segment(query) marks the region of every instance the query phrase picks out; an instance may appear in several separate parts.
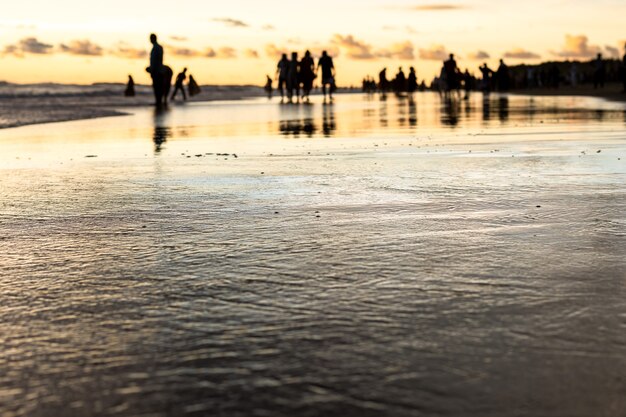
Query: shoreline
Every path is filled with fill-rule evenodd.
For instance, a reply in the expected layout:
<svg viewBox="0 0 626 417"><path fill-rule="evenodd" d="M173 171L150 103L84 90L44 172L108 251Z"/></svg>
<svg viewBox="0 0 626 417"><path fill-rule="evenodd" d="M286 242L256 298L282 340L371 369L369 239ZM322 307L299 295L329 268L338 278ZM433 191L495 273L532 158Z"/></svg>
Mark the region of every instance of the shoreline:
<svg viewBox="0 0 626 417"><path fill-rule="evenodd" d="M126 116L132 113L122 111L126 108L137 107L144 108L153 106L150 95L143 93L131 98L115 96L91 97L87 95L68 98L61 96L57 97L52 96L52 100L40 105L41 97L18 97L9 99L0 104L0 130L14 129L27 126ZM626 103L626 93L622 93L622 84L608 84L604 89L595 89L589 85L583 85L575 87L565 86L557 89L551 88L537 88L511 91L507 94L520 96L555 97L565 97L569 96L601 98L608 101ZM259 88L254 91L231 90L207 91L197 98L188 100L187 103L201 103L228 100L240 100L251 99L265 96L264 92Z"/></svg>

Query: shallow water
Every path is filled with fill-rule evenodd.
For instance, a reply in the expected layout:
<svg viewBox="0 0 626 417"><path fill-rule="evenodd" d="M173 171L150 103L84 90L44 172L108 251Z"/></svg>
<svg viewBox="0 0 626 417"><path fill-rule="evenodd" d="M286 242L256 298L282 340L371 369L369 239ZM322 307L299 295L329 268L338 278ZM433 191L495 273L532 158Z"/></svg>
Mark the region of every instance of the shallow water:
<svg viewBox="0 0 626 417"><path fill-rule="evenodd" d="M413 102L393 97L339 96L333 105L282 106L262 100L194 104L159 114L138 107L133 116L12 129L0 132L0 416L418 416L620 416L626 413L626 117L624 105L583 98L473 97L467 102L441 100L437 95L421 94Z"/></svg>

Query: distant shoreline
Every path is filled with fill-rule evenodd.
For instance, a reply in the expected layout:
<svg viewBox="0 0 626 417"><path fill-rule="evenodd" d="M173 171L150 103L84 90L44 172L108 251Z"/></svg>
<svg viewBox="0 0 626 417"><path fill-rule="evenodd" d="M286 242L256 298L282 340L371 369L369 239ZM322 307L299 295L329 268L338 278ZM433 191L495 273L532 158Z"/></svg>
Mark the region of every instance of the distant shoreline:
<svg viewBox="0 0 626 417"><path fill-rule="evenodd" d="M0 86L0 130L35 125L125 116L130 114L122 109L133 107L149 107L153 105L149 86L138 86L137 97L123 98L121 85L100 83L88 86L62 85L53 84L25 85L4 84ZM613 83L608 85L603 89L594 89L592 85L564 86L560 88L540 88L512 90L508 94L528 96L567 96L594 97L615 102L626 102L626 94L622 92L622 84ZM239 100L262 97L266 95L261 87L247 86L203 86L203 93L190 102L208 102L230 100ZM45 86L53 91L31 91ZM113 89L106 91L91 91L106 86ZM75 89L82 90L68 93L66 89ZM344 93L354 93L354 91L347 91Z"/></svg>

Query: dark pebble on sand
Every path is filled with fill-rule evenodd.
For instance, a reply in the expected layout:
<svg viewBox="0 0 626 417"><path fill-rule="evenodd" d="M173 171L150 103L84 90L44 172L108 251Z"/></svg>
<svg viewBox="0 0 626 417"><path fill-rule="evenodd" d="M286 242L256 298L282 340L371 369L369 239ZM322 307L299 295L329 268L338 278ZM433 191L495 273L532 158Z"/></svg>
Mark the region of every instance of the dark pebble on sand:
<svg viewBox="0 0 626 417"><path fill-rule="evenodd" d="M233 154L231 155L235 158L238 158L238 155L237 154Z"/></svg>
<svg viewBox="0 0 626 417"><path fill-rule="evenodd" d="M85 158L96 158L99 156L95 155L86 155Z"/></svg>
<svg viewBox="0 0 626 417"><path fill-rule="evenodd" d="M537 205L536 208L541 208L542 206L541 205Z"/></svg>
<svg viewBox="0 0 626 417"><path fill-rule="evenodd" d="M602 152L603 151L599 150L597 152L598 154Z"/></svg>

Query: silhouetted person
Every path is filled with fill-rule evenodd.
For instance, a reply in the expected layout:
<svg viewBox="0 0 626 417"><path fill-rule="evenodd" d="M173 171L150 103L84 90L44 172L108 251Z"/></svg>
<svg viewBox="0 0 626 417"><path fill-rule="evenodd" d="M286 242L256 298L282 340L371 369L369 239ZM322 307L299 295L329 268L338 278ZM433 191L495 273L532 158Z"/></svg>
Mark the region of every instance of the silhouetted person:
<svg viewBox="0 0 626 417"><path fill-rule="evenodd" d="M606 69L604 61L601 54L599 53L594 63L594 89L600 88L604 88L606 76Z"/></svg>
<svg viewBox="0 0 626 417"><path fill-rule="evenodd" d="M189 78L188 88L189 96L192 97L197 95L201 93L201 90L199 86L193 76L194 75L190 75Z"/></svg>
<svg viewBox="0 0 626 417"><path fill-rule="evenodd" d="M150 34L150 41L153 46L150 56L150 65L147 70L151 75L156 106L159 107L163 104L164 93L165 69L163 63L164 54L162 46L158 44L156 34Z"/></svg>
<svg viewBox="0 0 626 417"><path fill-rule="evenodd" d="M406 92L406 77L401 67L400 67L396 76L394 80L394 90L396 94L400 94L401 93Z"/></svg>
<svg viewBox="0 0 626 417"><path fill-rule="evenodd" d="M410 67L410 70L407 81L407 89L409 93L414 93L418 88L417 75L414 67Z"/></svg>
<svg viewBox="0 0 626 417"><path fill-rule="evenodd" d="M336 88L335 79L335 69L332 57L328 55L327 51L323 51L322 56L319 60L317 69L318 71L321 69L322 88L324 97L324 101L326 101L327 87L328 85L328 92L331 102L333 98L332 94Z"/></svg>
<svg viewBox="0 0 626 417"><path fill-rule="evenodd" d="M128 97L134 97L135 95L135 84L133 79L131 75L128 76L128 81L125 92L125 96Z"/></svg>
<svg viewBox="0 0 626 417"><path fill-rule="evenodd" d="M289 102L293 101L294 92L297 99L299 102L299 63L298 56L297 52L293 52L289 63L287 79L288 97Z"/></svg>
<svg viewBox="0 0 626 417"><path fill-rule="evenodd" d="M310 100L310 93L313 87L313 82L316 76L315 73L315 63L311 55L310 51L307 50L303 58L300 63L300 70L299 74L300 80L302 84L302 99L309 103Z"/></svg>
<svg viewBox="0 0 626 417"><path fill-rule="evenodd" d="M183 96L183 100L186 101L187 97L184 88L184 83L187 78L187 68L183 68L185 69L180 73L178 75L175 82L175 86L174 91L171 97L171 100L174 100L179 90L180 91L181 91Z"/></svg>
<svg viewBox="0 0 626 417"><path fill-rule="evenodd" d="M288 78L290 63L288 59L286 54L282 54L281 60L278 63L275 77L278 81L278 85L277 87L280 91L281 97L281 101L284 101L285 89L288 89Z"/></svg>
<svg viewBox="0 0 626 417"><path fill-rule="evenodd" d="M497 86L499 91L508 91L510 87L510 78L509 69L502 59L500 59L500 64L496 73Z"/></svg>
<svg viewBox="0 0 626 417"><path fill-rule="evenodd" d="M454 54L450 54L448 60L444 62L444 68L446 85L446 92L460 89L460 83L458 75L458 69L457 64L454 58Z"/></svg>
<svg viewBox="0 0 626 417"><path fill-rule="evenodd" d="M491 90L491 76L494 72L488 67L486 61L481 68L480 66L480 74L481 72L483 78L482 81L481 86L480 86L484 93L489 93Z"/></svg>
<svg viewBox="0 0 626 417"><path fill-rule="evenodd" d="M266 75L266 83L264 87L264 89L266 93L270 99L272 98L273 88L272 83L273 85L273 81L269 75Z"/></svg>
<svg viewBox="0 0 626 417"><path fill-rule="evenodd" d="M385 92L388 90L389 82L387 78L387 68L384 68L379 74L379 88L381 92Z"/></svg>

